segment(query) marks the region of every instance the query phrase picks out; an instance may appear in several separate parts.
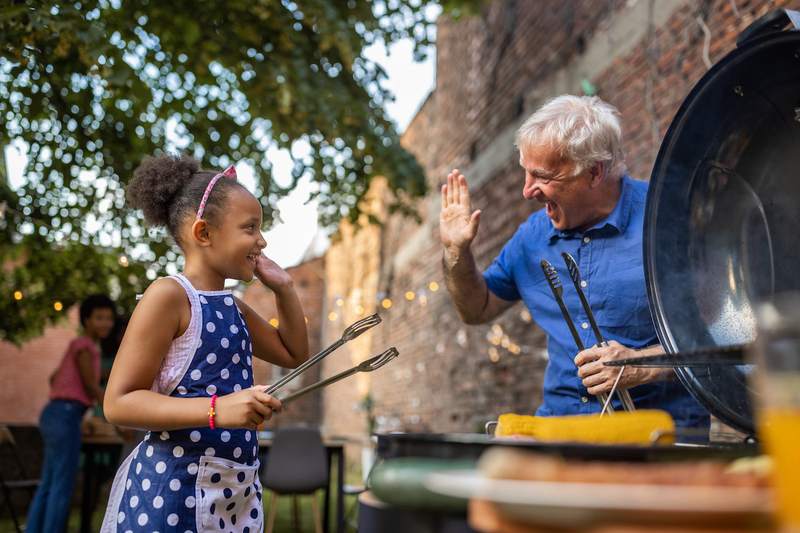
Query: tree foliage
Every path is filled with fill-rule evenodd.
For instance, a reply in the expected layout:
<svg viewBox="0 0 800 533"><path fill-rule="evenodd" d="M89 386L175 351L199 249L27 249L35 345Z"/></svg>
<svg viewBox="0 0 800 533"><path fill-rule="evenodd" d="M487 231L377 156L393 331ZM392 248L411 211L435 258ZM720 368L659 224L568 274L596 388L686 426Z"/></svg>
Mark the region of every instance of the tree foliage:
<svg viewBox="0 0 800 533"><path fill-rule="evenodd" d="M142 157L161 150L186 151L213 169L247 159L257 170L257 189L268 216L278 199L292 189L304 174L316 182L321 223L331 226L343 216L358 217L358 205L372 175L385 175L396 197L396 208L408 210L412 199L424 193L424 175L414 159L400 147L397 131L382 109L390 95L380 85L386 74L363 54L372 42L412 37L420 54L432 42L434 23L426 16L435 0L236 0L216 1L81 0L76 2L20 0L3 2L0 13L0 145L23 142L29 156L23 184L12 191L0 176L0 336L15 342L35 334L59 313L52 306L57 299L66 307L91 290L113 290L123 308L133 308L133 295L177 256L163 235L143 228L138 215L125 207L124 186ZM293 163L291 183L276 183L267 151L272 147L290 150ZM458 10L479 3L475 0L445 0L446 7ZM20 301L10 296L19 289L24 295Z"/></svg>

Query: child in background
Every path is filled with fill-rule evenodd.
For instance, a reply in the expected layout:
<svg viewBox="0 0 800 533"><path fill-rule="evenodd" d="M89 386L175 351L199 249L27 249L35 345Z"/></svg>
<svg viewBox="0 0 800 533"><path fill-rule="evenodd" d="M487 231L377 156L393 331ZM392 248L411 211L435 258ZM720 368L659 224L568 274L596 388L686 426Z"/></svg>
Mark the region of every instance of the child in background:
<svg viewBox="0 0 800 533"><path fill-rule="evenodd" d="M110 374L104 409L107 419L116 425L150 430L120 467L112 488L101 531L218 531L261 532L263 521L256 427L281 408L280 402L253 385L252 355L279 366L295 367L308 358L308 342L304 314L289 275L261 253L266 243L261 233L262 213L258 200L237 182L233 166L220 173L200 170L195 159L165 155L146 159L136 170L128 188L128 199L152 225L165 226L185 255L184 273L157 280L150 285L132 315ZM227 278L249 281L255 276L275 294L280 324L277 330L223 286Z"/></svg>
<svg viewBox="0 0 800 533"><path fill-rule="evenodd" d="M80 305L79 314L83 333L70 343L60 365L50 379L50 400L40 416L40 429L44 444L44 460L40 483L28 512L26 533L60 532L65 529L80 459L81 437L81 422L86 411L95 401L102 405L104 392L100 387L100 341L108 335L113 327L115 311L114 304L108 296L98 294L87 297Z"/></svg>

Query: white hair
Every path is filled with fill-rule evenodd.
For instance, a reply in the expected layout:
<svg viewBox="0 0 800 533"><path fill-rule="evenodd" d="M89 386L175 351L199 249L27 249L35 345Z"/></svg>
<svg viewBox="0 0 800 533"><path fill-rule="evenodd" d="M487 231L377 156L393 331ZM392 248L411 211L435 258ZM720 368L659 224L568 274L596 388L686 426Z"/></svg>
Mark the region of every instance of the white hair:
<svg viewBox="0 0 800 533"><path fill-rule="evenodd" d="M622 133L618 109L595 96L561 95L548 101L525 121L516 133L515 146L522 151L530 147L549 146L557 149L561 156L576 164L575 174L579 173L598 162L603 162L609 176L616 179L626 171L622 146Z"/></svg>

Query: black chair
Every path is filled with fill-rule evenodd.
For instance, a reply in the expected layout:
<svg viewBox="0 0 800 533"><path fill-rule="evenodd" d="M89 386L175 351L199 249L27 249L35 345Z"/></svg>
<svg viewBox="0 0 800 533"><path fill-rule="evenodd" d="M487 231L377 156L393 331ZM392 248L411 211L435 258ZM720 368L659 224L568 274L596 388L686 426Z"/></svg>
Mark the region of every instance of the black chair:
<svg viewBox="0 0 800 533"><path fill-rule="evenodd" d="M17 491L26 491L29 495L28 502L32 501L40 480L28 476L22 460L18 452L13 434L7 426L0 425L0 471L0 488L5 503L17 532L22 533L23 530L18 519L13 499L13 493Z"/></svg>
<svg viewBox="0 0 800 533"><path fill-rule="evenodd" d="M318 503L315 493L319 489L327 487L329 483L329 467L325 450L319 430L315 428L291 427L278 429L275 433L267 457L261 481L264 488L269 490L272 494L267 524L267 533L272 533L279 495L293 495L295 531L297 527L297 495L312 495L312 508L314 515L315 532L322 533L322 526Z"/></svg>

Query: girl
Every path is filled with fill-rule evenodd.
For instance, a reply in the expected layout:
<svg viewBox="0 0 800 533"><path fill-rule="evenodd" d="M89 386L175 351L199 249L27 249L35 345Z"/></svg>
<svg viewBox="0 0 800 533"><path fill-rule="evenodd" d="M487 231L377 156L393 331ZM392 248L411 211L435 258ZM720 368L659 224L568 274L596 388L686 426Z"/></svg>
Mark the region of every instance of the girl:
<svg viewBox="0 0 800 533"><path fill-rule="evenodd" d="M81 439L81 421L88 408L96 401L102 404L103 392L99 384L101 360L100 341L109 334L114 324L114 304L108 296L98 294L87 297L80 305L79 316L83 332L70 343L60 365L50 379L50 400L40 416L40 429L44 444L44 460L41 481L28 512L26 531L30 533L51 532L60 532L65 529L80 459Z"/></svg>
<svg viewBox="0 0 800 533"><path fill-rule="evenodd" d="M152 282L134 311L112 369L105 397L105 415L115 425L146 429L148 434L118 469L101 531L234 531L254 533L262 531L261 487L258 478L256 427L281 408L280 402L253 385L251 354L283 367L295 367L308 358L308 343L304 315L289 275L260 252L266 245L261 233L262 213L258 200L237 182L233 166L220 173L199 170L198 162L190 158L165 155L147 159L137 168L127 191L132 206L142 209L146 222L166 227L185 255L184 273ZM226 277L250 282L254 275L275 293L280 327L276 330L223 286Z"/></svg>

